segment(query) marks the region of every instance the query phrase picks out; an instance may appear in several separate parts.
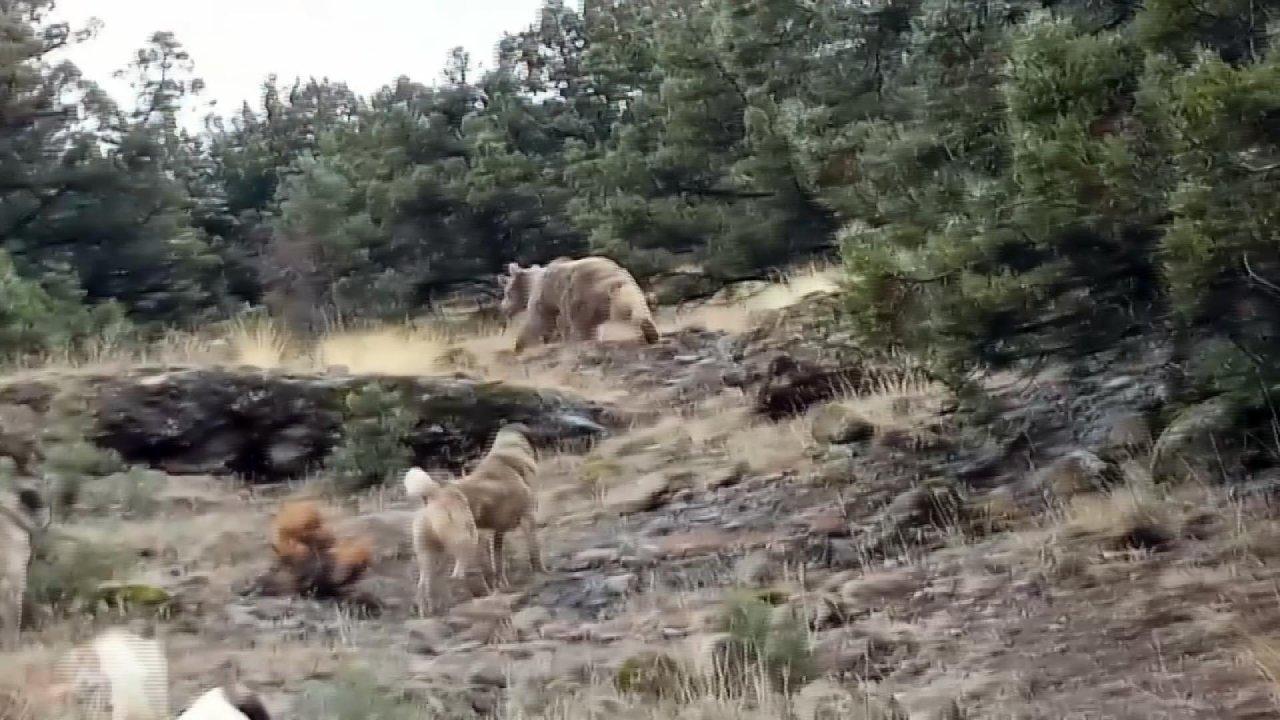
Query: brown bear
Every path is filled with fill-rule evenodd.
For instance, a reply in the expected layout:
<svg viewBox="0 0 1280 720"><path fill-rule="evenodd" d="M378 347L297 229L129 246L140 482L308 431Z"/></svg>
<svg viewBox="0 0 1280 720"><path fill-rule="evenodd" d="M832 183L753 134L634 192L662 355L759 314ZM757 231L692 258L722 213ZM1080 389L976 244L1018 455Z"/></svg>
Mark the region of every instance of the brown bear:
<svg viewBox="0 0 1280 720"><path fill-rule="evenodd" d="M659 340L659 333L652 316L647 297L629 272L608 258L594 256L576 260L558 259L543 267L536 265L525 269L512 262L503 280L504 294L501 308L504 315L511 317L523 310L528 311L515 343L516 353L536 342L547 342L558 336L573 342L595 339L601 325L611 322L628 324L638 328L646 343L653 344Z"/></svg>

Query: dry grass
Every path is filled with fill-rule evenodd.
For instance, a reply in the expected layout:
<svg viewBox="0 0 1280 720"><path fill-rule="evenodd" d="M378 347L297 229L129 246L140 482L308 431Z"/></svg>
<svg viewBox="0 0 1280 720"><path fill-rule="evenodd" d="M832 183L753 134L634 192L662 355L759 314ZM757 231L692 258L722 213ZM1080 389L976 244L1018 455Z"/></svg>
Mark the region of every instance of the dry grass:
<svg viewBox="0 0 1280 720"><path fill-rule="evenodd" d="M321 368L340 366L361 374L402 375L425 375L437 371L441 356L449 346L448 338L435 330L401 327L387 327L337 333L323 337L314 351L316 364Z"/></svg>
<svg viewBox="0 0 1280 720"><path fill-rule="evenodd" d="M769 283L752 293L739 295L726 292L707 302L669 309L659 313L658 322L664 333L694 328L731 333L742 333L754 327L759 315L789 307L815 292L832 292L837 290L841 269L831 265L812 265L789 273L773 283Z"/></svg>
<svg viewBox="0 0 1280 720"><path fill-rule="evenodd" d="M836 292L839 288L839 279L842 271L839 266L813 264L789 273L781 278L780 282L770 284L760 293L748 298L746 305L751 311L762 311L782 309L793 305L810 294Z"/></svg>
<svg viewBox="0 0 1280 720"><path fill-rule="evenodd" d="M1107 492L1083 494L1071 499L1065 510L1063 528L1067 537L1074 539L1093 539L1112 549L1124 549L1128 547L1146 547L1160 539L1177 537L1180 529L1180 514L1176 505L1168 495L1153 485L1134 480Z"/></svg>
<svg viewBox="0 0 1280 720"><path fill-rule="evenodd" d="M581 378L570 372L553 371L531 376L508 360L515 330L471 312L441 312L405 324L359 325L337 322L313 344L302 343L274 320L256 316L239 318L193 332L171 331L153 343L141 346L127 335L109 335L80 346L24 358L9 365L11 370L87 370L114 372L142 365L181 366L238 366L320 373L338 366L353 374L424 375L459 370L478 373L496 380L513 380L568 389L582 389ZM811 293L835 291L841 270L837 265L809 265L747 294L726 294L709 302L680 308L659 308L658 322L667 332L695 326L729 332L742 332L751 328L758 314L792 305ZM604 340L627 340L635 337L634 329L606 326L601 333Z"/></svg>
<svg viewBox="0 0 1280 720"><path fill-rule="evenodd" d="M725 440L724 447L729 458L744 463L753 473L766 474L787 471L803 472L810 464L810 452L814 445L806 418L800 417L779 424L765 423L756 423L732 431Z"/></svg>
<svg viewBox="0 0 1280 720"><path fill-rule="evenodd" d="M872 426L877 436L897 431L919 433L936 420L950 396L946 388L939 384L917 376L908 375L901 378L880 380L864 391L848 393L828 404L839 406Z"/></svg>

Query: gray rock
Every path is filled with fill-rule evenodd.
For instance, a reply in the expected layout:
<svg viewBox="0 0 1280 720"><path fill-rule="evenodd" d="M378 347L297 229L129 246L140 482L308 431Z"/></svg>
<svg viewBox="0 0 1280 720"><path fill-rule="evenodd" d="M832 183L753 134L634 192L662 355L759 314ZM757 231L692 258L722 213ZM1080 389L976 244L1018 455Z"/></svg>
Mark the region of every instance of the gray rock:
<svg viewBox="0 0 1280 720"><path fill-rule="evenodd" d="M580 570L612 564L619 559L620 553L617 548L603 547L579 551L564 568L568 570Z"/></svg>
<svg viewBox="0 0 1280 720"><path fill-rule="evenodd" d="M874 425L849 408L837 403L822 406L813 416L811 430L813 438L820 443L837 445L854 443L869 439L874 433Z"/></svg>
<svg viewBox="0 0 1280 720"><path fill-rule="evenodd" d="M1086 450L1076 449L1060 457L1031 475L1027 482L1027 490L1064 501L1078 494L1103 489L1107 483L1108 464L1096 455Z"/></svg>
<svg viewBox="0 0 1280 720"><path fill-rule="evenodd" d="M1232 408L1224 398L1215 399L1187 408L1178 415L1160 435L1152 451L1152 470L1158 476L1180 476L1190 472L1206 472L1215 455L1214 436L1229 431L1234 418Z"/></svg>
<svg viewBox="0 0 1280 720"><path fill-rule="evenodd" d="M737 562L734 573L738 583L748 587L758 587L775 581L778 577L778 566L765 550L757 550L746 555Z"/></svg>
<svg viewBox="0 0 1280 720"><path fill-rule="evenodd" d="M507 675L498 664L491 662L484 662L473 668L469 676L469 681L478 685L492 687L506 687L507 683Z"/></svg>
<svg viewBox="0 0 1280 720"><path fill-rule="evenodd" d="M422 619L405 622L405 626L408 631L408 636L406 647L408 651L415 654L434 655L442 652L451 633L447 624L441 620L431 619Z"/></svg>
<svg viewBox="0 0 1280 720"><path fill-rule="evenodd" d="M531 606L522 609L512 615L511 622L513 629L523 638L536 638L540 633L541 628L553 620L551 612L542 606Z"/></svg>
<svg viewBox="0 0 1280 720"><path fill-rule="evenodd" d="M624 595L628 594L634 590L638 583L637 578L634 574L627 573L608 577L604 581L604 586L611 592L618 595Z"/></svg>
<svg viewBox="0 0 1280 720"><path fill-rule="evenodd" d="M1133 412L1117 412L1107 419L1107 432L1105 449L1112 450L1134 450L1147 448L1153 441L1152 429L1144 414Z"/></svg>
<svg viewBox="0 0 1280 720"><path fill-rule="evenodd" d="M619 412L567 394L464 379L442 378L294 375L247 370L192 369L175 371L142 370L118 376L84 379L86 400L98 422L94 436L99 445L116 451L129 463L148 465L173 473L241 474L269 483L295 477L324 459L341 437L347 394L373 384L396 391L407 410L419 419L409 439L417 463L457 469L486 450L496 429L507 422L525 423L535 444L547 445L599 437L623 420Z"/></svg>
<svg viewBox="0 0 1280 720"><path fill-rule="evenodd" d="M651 510L663 505L670 490L670 481L664 474L652 473L636 479L633 483L612 489L606 496L604 502L606 508L619 514L629 514Z"/></svg>

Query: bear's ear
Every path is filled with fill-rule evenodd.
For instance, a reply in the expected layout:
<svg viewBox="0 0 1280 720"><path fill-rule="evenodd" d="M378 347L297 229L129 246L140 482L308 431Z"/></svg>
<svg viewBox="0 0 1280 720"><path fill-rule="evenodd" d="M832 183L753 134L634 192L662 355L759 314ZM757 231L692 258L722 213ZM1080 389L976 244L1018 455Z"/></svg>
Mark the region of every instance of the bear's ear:
<svg viewBox="0 0 1280 720"><path fill-rule="evenodd" d="M521 268L517 262L510 262L507 267L507 273L512 276L513 276L520 272Z"/></svg>

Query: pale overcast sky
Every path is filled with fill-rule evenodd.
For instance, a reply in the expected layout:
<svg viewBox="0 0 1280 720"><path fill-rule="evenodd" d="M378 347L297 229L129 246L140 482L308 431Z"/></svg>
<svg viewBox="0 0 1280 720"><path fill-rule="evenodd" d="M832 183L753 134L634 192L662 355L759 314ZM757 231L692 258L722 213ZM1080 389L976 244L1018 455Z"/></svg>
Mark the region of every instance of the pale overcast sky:
<svg viewBox="0 0 1280 720"><path fill-rule="evenodd" d="M171 30L186 47L196 65L196 74L207 82L203 101L215 99L218 114L235 112L243 100L256 101L262 80L274 71L284 83L296 77L324 77L348 83L357 93L368 94L402 74L426 83L438 80L448 49L461 45L471 52L473 62L491 68L494 44L504 31L522 30L536 19L540 0L143 0L58 0L56 15L78 27L94 16L104 23L96 38L67 52L86 76L103 84L127 106L131 105L128 86L111 78L111 73L127 65L136 51L155 30Z"/></svg>

